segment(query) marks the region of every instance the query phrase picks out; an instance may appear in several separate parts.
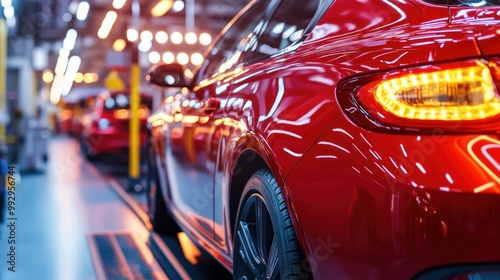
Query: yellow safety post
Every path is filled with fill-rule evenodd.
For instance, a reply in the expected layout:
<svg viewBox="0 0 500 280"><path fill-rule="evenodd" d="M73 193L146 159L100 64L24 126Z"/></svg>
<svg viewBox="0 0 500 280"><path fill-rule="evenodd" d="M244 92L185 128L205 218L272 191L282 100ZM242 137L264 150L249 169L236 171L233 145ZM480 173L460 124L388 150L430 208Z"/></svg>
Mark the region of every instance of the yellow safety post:
<svg viewBox="0 0 500 280"><path fill-rule="evenodd" d="M2 18L0 18L0 114L5 114L5 118L7 116L6 107L6 86L7 64L6 62L7 58L7 28L5 20ZM5 131L5 123L0 123L0 142L5 143L6 138Z"/></svg>
<svg viewBox="0 0 500 280"><path fill-rule="evenodd" d="M137 185L142 189L140 182L140 132L139 111L141 100L139 89L140 87L140 72L138 54L138 46L137 42L132 42L132 52L130 79L130 125L129 129L130 133L129 142L130 140L129 155L129 182L128 186L129 190L137 190ZM140 8L138 0L134 0L132 3L132 23L136 30L139 30L139 22Z"/></svg>

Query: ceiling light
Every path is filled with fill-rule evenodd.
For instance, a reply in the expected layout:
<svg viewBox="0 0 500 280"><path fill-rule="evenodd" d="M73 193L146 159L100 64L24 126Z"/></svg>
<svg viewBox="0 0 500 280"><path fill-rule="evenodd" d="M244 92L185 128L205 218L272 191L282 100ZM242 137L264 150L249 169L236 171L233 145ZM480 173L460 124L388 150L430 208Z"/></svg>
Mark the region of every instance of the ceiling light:
<svg viewBox="0 0 500 280"><path fill-rule="evenodd" d="M98 32L98 36L100 39L104 39L107 38L117 18L117 13L114 11L108 11L100 27Z"/></svg>
<svg viewBox="0 0 500 280"><path fill-rule="evenodd" d="M93 73L86 73L85 75L84 73L83 79L85 83L90 83L94 82L94 78L92 74Z"/></svg>
<svg viewBox="0 0 500 280"><path fill-rule="evenodd" d="M54 79L50 92L50 100L53 104L57 104L60 101L62 88L64 80L64 76L62 75L56 75L56 76Z"/></svg>
<svg viewBox="0 0 500 280"><path fill-rule="evenodd" d="M162 57L164 63L169 64L173 63L175 61L175 57L173 53L171 52L165 52Z"/></svg>
<svg viewBox="0 0 500 280"><path fill-rule="evenodd" d="M152 42L150 41L141 41L138 45L138 50L141 52L148 52L152 47Z"/></svg>
<svg viewBox="0 0 500 280"><path fill-rule="evenodd" d="M178 0L174 2L172 9L175 12L179 12L183 10L185 5L184 6L184 2L180 0Z"/></svg>
<svg viewBox="0 0 500 280"><path fill-rule="evenodd" d="M153 38L153 36L151 32L147 30L146 30L142 32L141 31L140 39L141 37L141 41L147 42L151 42Z"/></svg>
<svg viewBox="0 0 500 280"><path fill-rule="evenodd" d="M211 36L207 33L202 33L201 35L200 33L199 40L202 45L208 45L210 44L212 40Z"/></svg>
<svg viewBox="0 0 500 280"><path fill-rule="evenodd" d="M79 3L76 15L76 17L79 21L83 21L87 18L90 7L89 3L85 1L83 1Z"/></svg>
<svg viewBox="0 0 500 280"><path fill-rule="evenodd" d="M173 0L160 0L151 10L151 15L155 17L159 17L162 16L166 13L172 8L173 4Z"/></svg>
<svg viewBox="0 0 500 280"><path fill-rule="evenodd" d="M138 38L138 34L137 30L133 29L128 29L127 32L127 40L131 42L135 42Z"/></svg>
<svg viewBox="0 0 500 280"><path fill-rule="evenodd" d="M72 18L72 15L70 13L66 13L62 16L63 20L63 21L68 22L70 22Z"/></svg>
<svg viewBox="0 0 500 280"><path fill-rule="evenodd" d="M163 44L167 42L168 41L168 37L167 33L163 31L159 31L158 33L157 31L155 38L158 43Z"/></svg>
<svg viewBox="0 0 500 280"><path fill-rule="evenodd" d="M60 55L56 63L55 70L56 75L63 75L66 69L68 61L68 58L69 57Z"/></svg>
<svg viewBox="0 0 500 280"><path fill-rule="evenodd" d="M65 38L63 42L63 48L69 51L73 50L74 49L77 37L78 34L76 30L72 29L68 30Z"/></svg>
<svg viewBox="0 0 500 280"><path fill-rule="evenodd" d="M181 33L179 32L173 32L170 37L170 38L172 42L172 43L177 44L178 44L182 43L183 37Z"/></svg>
<svg viewBox="0 0 500 280"><path fill-rule="evenodd" d="M200 65L203 61L203 56L199 53L196 52L191 55L191 63L196 66Z"/></svg>
<svg viewBox="0 0 500 280"><path fill-rule="evenodd" d="M189 56L185 53L182 52L177 55L177 62L182 65L187 65L185 64L189 63Z"/></svg>
<svg viewBox="0 0 500 280"><path fill-rule="evenodd" d="M14 8L13 6L8 6L4 8L4 15L6 19L9 19L14 18L15 13Z"/></svg>
<svg viewBox="0 0 500 280"><path fill-rule="evenodd" d="M6 8L7 7L12 6L12 0L1 0L1 3L2 7Z"/></svg>
<svg viewBox="0 0 500 280"><path fill-rule="evenodd" d="M113 46L113 50L117 52L120 52L124 50L126 46L126 41L123 39L118 39L114 41Z"/></svg>
<svg viewBox="0 0 500 280"><path fill-rule="evenodd" d="M53 73L51 72L53 71L48 70L46 71L44 71L42 78L45 83L49 83L53 81L54 77Z"/></svg>
<svg viewBox="0 0 500 280"><path fill-rule="evenodd" d="M121 9L123 7L127 0L114 0L112 5L114 5L112 6L116 9Z"/></svg>
<svg viewBox="0 0 500 280"><path fill-rule="evenodd" d="M73 0L69 5L68 10L70 13L74 15L77 12L79 4L79 0Z"/></svg>
<svg viewBox="0 0 500 280"><path fill-rule="evenodd" d="M151 52L148 57L150 62L153 64L154 64L158 63L161 59L160 55L159 53L154 51L155 52Z"/></svg>
<svg viewBox="0 0 500 280"><path fill-rule="evenodd" d="M191 45L196 43L197 39L197 35L196 34L192 32L187 32L185 36L185 40L187 44L191 44Z"/></svg>
<svg viewBox="0 0 500 280"><path fill-rule="evenodd" d="M73 80L77 83L79 83L83 82L84 78L84 75L80 72L78 72L75 76L75 80Z"/></svg>
<svg viewBox="0 0 500 280"><path fill-rule="evenodd" d="M79 68L81 64L81 60L79 56L72 56L69 60L67 68L65 75L65 79L62 90L62 95L67 95L70 91L74 81Z"/></svg>

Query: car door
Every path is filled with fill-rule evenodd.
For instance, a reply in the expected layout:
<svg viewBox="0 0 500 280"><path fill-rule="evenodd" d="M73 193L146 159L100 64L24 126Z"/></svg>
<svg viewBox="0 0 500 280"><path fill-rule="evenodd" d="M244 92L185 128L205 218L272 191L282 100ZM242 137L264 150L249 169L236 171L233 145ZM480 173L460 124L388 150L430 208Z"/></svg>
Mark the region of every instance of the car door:
<svg viewBox="0 0 500 280"><path fill-rule="evenodd" d="M230 103L228 99L231 79L238 71L245 48L254 36L255 32L262 28L264 15L269 9L271 0L261 0L241 13L240 17L227 29L223 33L206 55L205 60L194 78L195 87L192 91L184 89L178 97L174 106L173 120L169 125L166 148L166 165L174 209L174 214L182 219L186 227L211 239L220 247L223 242L219 234L214 236L214 199L220 202L223 192L214 187L214 176L216 168L221 140L221 128L224 122L225 109ZM215 224L221 225L221 220ZM222 231L220 226L217 231ZM223 217L218 215L218 219Z"/></svg>

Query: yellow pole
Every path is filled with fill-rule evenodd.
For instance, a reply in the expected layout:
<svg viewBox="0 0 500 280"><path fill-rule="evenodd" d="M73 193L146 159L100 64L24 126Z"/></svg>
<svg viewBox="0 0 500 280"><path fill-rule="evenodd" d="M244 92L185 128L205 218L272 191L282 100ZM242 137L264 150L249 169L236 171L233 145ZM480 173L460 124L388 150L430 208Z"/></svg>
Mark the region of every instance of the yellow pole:
<svg viewBox="0 0 500 280"><path fill-rule="evenodd" d="M131 179L138 179L140 174L139 161L140 163L140 144L139 113L140 102L139 83L140 71L139 67L137 63L132 63L131 68L131 72L130 111L131 111L130 118L130 141L129 158L130 162L129 169L129 174Z"/></svg>
<svg viewBox="0 0 500 280"><path fill-rule="evenodd" d="M6 84L7 66L6 62L7 58L7 27L4 19L0 17L0 113L7 115L6 108ZM0 141L5 143L5 124L0 122Z"/></svg>
<svg viewBox="0 0 500 280"><path fill-rule="evenodd" d="M139 91L140 83L140 76L138 43L133 41L132 48L132 53L130 79L130 125L129 129L130 133L129 139L130 143L129 152L129 179L128 190L137 190L136 186L140 186L140 135L139 110L141 99ZM139 31L140 25L140 5L138 0L133 0L131 9L132 11L132 25L135 30Z"/></svg>

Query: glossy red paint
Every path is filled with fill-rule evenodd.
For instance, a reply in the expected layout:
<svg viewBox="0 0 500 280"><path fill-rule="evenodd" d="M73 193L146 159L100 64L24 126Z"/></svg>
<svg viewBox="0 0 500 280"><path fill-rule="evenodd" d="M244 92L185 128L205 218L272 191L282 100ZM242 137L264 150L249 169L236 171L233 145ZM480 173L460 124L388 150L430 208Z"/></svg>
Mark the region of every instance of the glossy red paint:
<svg viewBox="0 0 500 280"><path fill-rule="evenodd" d="M360 107L349 98L362 84L363 78L376 79L388 74L478 60L489 62L499 91L499 77L494 70L499 61L500 7L473 8L438 6L415 0L398 1L392 0L365 1L337 0L327 9L303 42L290 49L258 61L244 60L252 55L244 53L236 66L216 75L205 75L202 67L192 85L166 100L150 118L151 142L155 148L162 190L170 210L185 231L219 260L227 269L232 269L234 219L245 172L264 167L272 172L281 188L299 238L315 279L408 279L430 268L452 264L500 262L500 135L497 118L468 123L428 122L424 129L410 119L374 128L356 119L376 114ZM218 99L220 109L205 110L211 99Z"/></svg>
<svg viewBox="0 0 500 280"><path fill-rule="evenodd" d="M80 118L82 129L81 141L87 145L89 155L96 155L104 153L114 153L127 151L129 146L129 114L128 91L114 91L112 92L103 92L97 96L91 109L84 114ZM142 94L141 99L143 113L140 122L141 130L140 141L142 147L146 142L146 117L149 113L149 109L151 106L151 96ZM119 106L115 104L118 96L123 96L124 100L124 105ZM106 103L110 100L112 100L112 104L108 109Z"/></svg>

